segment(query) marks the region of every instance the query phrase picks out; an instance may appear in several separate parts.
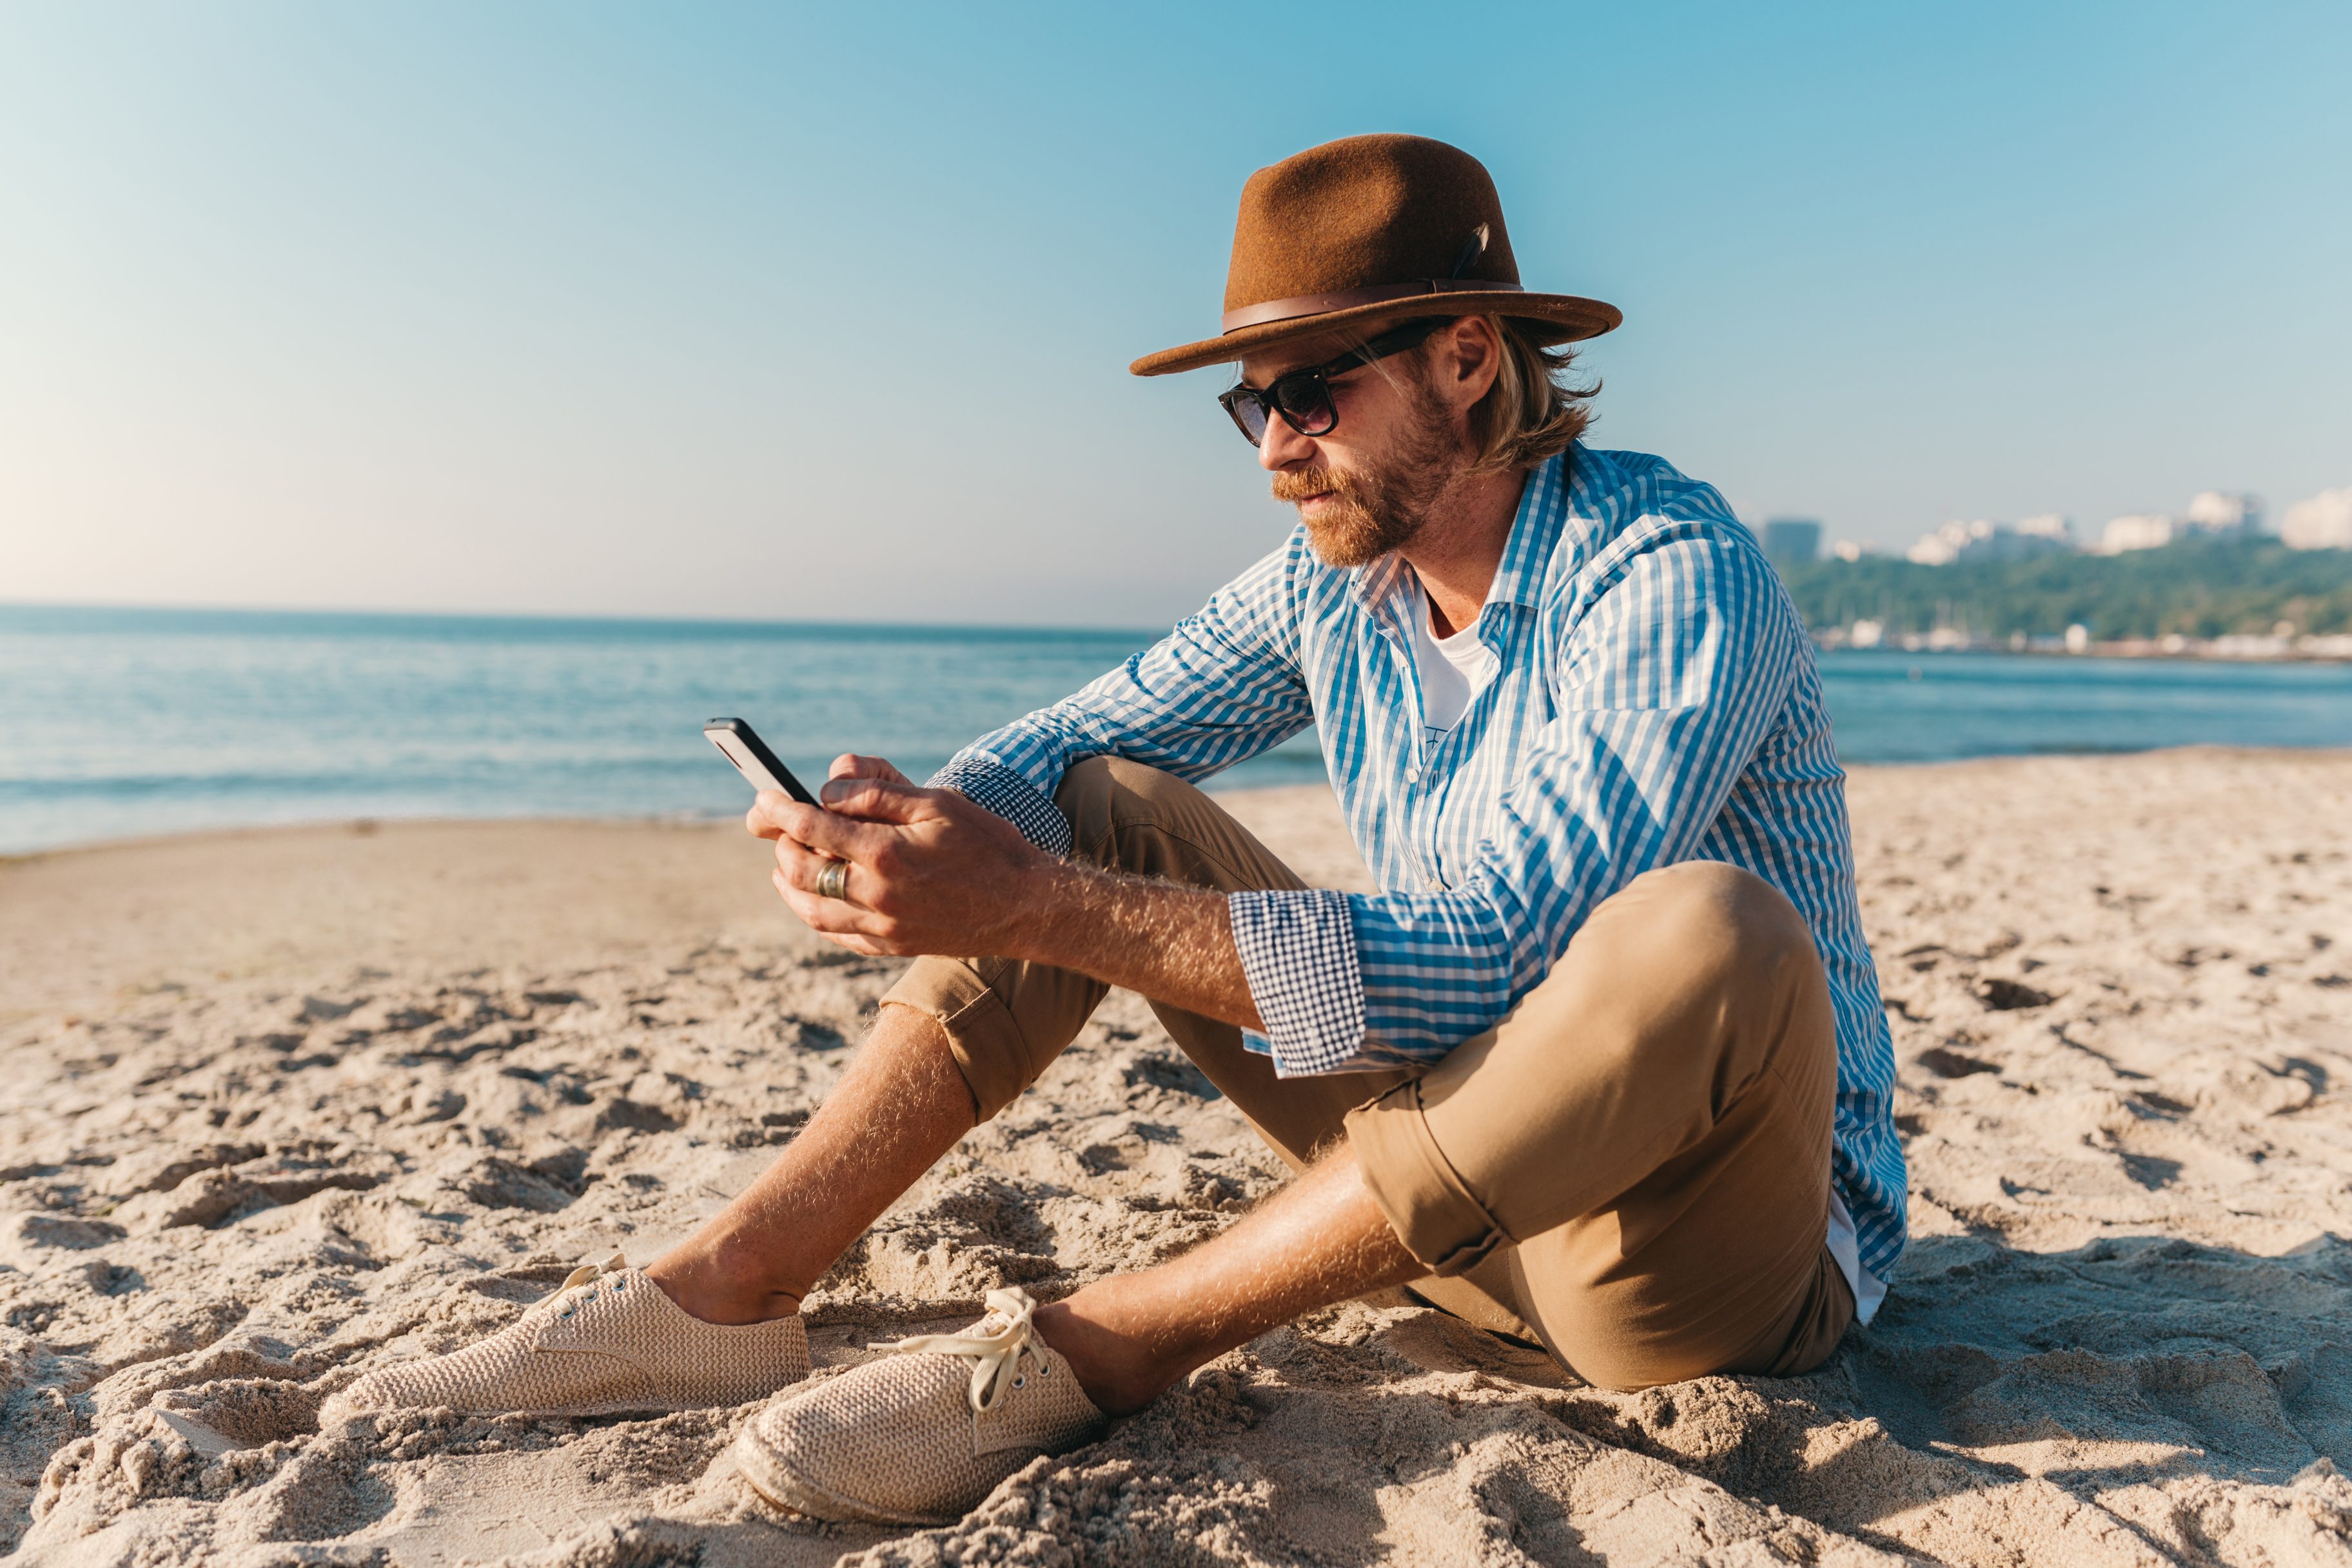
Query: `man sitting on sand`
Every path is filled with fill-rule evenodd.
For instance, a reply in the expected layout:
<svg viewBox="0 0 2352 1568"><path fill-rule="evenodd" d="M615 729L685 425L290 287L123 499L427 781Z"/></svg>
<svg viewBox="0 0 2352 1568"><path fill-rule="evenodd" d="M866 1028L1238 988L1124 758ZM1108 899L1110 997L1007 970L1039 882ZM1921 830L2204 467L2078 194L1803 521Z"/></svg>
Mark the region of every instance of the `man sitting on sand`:
<svg viewBox="0 0 2352 1568"><path fill-rule="evenodd" d="M588 1414L749 1401L807 1373L798 1302L842 1251L970 1129L1007 1107L1072 1039L1112 984L1144 994L1178 1044L1298 1173L1294 1183L1221 1236L1161 1268L1099 1281L1049 1305L999 1289L982 1321L776 1396L738 1438L741 1471L770 1500L819 1516L920 1523L956 1518L1037 1454L1066 1452L1213 1358L1310 1310L1393 1286L1492 1331L1538 1344L1591 1383L1628 1389L1718 1373L1802 1373L1875 1308L1904 1241L1905 1164L1890 1116L1893 1057L1857 909L1842 781L1810 644L1777 578L1717 493L1654 458L1583 446L1588 412L1558 347L1617 325L1608 305L1522 290L1493 184L1475 160L1438 142L1385 134L1330 142L1255 174L1244 190L1221 336L1138 361L1141 375L1240 361L1223 404L1301 525L1162 641L1066 701L975 742L924 788L877 758L842 758L818 810L764 794L749 823L776 844L776 887L808 924L856 952L916 955L835 1094L763 1176L698 1233L645 1269L590 1270L501 1334L450 1355L368 1374L337 1398L337 1412L418 1405ZM1195 785L1318 723L1340 802L1381 893L1310 889Z"/></svg>

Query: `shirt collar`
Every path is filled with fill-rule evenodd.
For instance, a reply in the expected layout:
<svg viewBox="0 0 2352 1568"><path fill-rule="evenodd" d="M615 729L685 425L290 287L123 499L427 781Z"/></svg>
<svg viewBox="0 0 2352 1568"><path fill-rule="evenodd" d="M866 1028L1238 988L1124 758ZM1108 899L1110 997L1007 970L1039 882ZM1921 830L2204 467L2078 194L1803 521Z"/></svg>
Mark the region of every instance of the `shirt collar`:
<svg viewBox="0 0 2352 1568"><path fill-rule="evenodd" d="M1570 462L1577 448L1572 447L1538 464L1528 475L1504 553L1487 595L1487 603L1507 603L1533 608L1540 605L1545 574L1570 510Z"/></svg>
<svg viewBox="0 0 2352 1568"><path fill-rule="evenodd" d="M1405 567L1402 558L1392 552L1350 570L1354 595L1360 603L1368 609L1377 608L1391 595L1404 574Z"/></svg>

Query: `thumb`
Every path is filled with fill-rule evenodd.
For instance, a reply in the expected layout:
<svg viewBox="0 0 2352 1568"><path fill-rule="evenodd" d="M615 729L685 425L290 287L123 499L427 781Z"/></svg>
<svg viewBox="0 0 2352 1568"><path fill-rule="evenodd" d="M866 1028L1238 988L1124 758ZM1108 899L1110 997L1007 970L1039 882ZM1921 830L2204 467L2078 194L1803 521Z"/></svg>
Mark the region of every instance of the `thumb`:
<svg viewBox="0 0 2352 1568"><path fill-rule="evenodd" d="M900 780L856 778L829 780L821 789L820 798L830 811L855 819L906 826L936 814L931 798L938 792L923 789Z"/></svg>

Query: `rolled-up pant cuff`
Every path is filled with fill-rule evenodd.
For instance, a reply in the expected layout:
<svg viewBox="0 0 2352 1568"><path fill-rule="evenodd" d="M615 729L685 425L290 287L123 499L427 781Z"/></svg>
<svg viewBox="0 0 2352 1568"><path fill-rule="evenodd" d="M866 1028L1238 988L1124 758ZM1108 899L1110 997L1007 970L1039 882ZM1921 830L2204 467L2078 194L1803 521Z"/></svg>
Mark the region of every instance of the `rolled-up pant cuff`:
<svg viewBox="0 0 2352 1568"><path fill-rule="evenodd" d="M1350 1146L1369 1190L1396 1236L1419 1262L1438 1276L1455 1276L1469 1270L1511 1239L1469 1189L1433 1138L1423 1110L1420 1079L1406 1080L1348 1113L1345 1124Z"/></svg>
<svg viewBox="0 0 2352 1568"><path fill-rule="evenodd" d="M883 998L883 1005L903 1005L934 1019L945 1033L950 1055L973 1097L976 1122L987 1122L1019 1096L1034 1076L1029 1045L1011 1008L973 962L927 958L917 961ZM1003 961L981 960L978 964L998 963Z"/></svg>

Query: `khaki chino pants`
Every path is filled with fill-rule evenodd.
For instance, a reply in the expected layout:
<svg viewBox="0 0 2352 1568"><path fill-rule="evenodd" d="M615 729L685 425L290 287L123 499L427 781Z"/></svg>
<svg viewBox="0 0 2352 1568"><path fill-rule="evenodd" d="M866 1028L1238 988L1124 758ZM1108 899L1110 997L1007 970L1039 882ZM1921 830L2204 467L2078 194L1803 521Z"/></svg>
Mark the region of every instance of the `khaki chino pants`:
<svg viewBox="0 0 2352 1568"><path fill-rule="evenodd" d="M1504 1021L1424 1069L1280 1079L1234 1026L1153 1003L1170 1035L1295 1170L1344 1137L1396 1235L1432 1274L1409 1288L1428 1302L1490 1331L1541 1344L1570 1371L1601 1387L1636 1388L1726 1371L1795 1375L1824 1361L1853 1316L1852 1291L1826 1248L1835 1047L1827 984L1810 931L1789 900L1759 878L1727 865L1692 861L1643 875L1596 910L1548 976ZM1097 759L1071 769L1057 794L1082 860L1223 891L1305 885L1210 797L1170 774L1118 759ZM884 999L919 1009L942 1024L983 1121L1011 1103L1076 1037L1108 988L1076 972L1004 960L922 958Z"/></svg>

